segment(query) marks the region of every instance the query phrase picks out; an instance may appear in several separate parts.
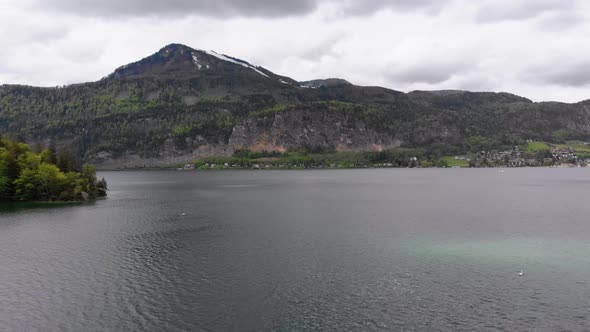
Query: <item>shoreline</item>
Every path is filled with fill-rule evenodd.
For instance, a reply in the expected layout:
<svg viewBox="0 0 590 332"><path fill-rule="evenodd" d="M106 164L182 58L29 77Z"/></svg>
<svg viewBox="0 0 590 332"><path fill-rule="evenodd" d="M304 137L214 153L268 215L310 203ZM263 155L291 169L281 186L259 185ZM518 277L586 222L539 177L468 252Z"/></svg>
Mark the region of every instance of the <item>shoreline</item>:
<svg viewBox="0 0 590 332"><path fill-rule="evenodd" d="M281 168L277 167L263 168L226 168L192 169L179 169L175 167L129 168L118 168L99 169L96 171L103 172L122 172L145 171L166 171L189 172L227 171L293 171L316 170L357 170L380 169L495 169L499 170L518 169L577 169L590 168L590 166L580 167L582 166L525 166L523 167L351 167L347 168L343 167L316 167L294 168Z"/></svg>
<svg viewBox="0 0 590 332"><path fill-rule="evenodd" d="M107 197L100 197L86 201L82 200L70 201L0 201L0 206L15 205L25 205L46 206L55 206L72 205L76 205L91 204L97 201L107 199Z"/></svg>

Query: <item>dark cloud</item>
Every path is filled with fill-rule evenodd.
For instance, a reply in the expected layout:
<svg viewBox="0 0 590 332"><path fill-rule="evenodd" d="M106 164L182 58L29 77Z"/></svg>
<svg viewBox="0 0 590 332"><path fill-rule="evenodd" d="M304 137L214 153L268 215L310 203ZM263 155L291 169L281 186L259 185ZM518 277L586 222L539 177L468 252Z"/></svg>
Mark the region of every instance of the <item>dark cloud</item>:
<svg viewBox="0 0 590 332"><path fill-rule="evenodd" d="M62 0L47 1L37 0L37 5L49 10L54 10L87 16L115 17L170 16L198 15L202 16L225 17L241 16L246 17L274 17L297 16L308 14L314 11L322 4L330 4L334 5L347 15L368 15L385 8L403 11L413 11L418 10L439 11L449 0L367 0L363 1L353 0L248 0L143 0Z"/></svg>
<svg viewBox="0 0 590 332"><path fill-rule="evenodd" d="M547 12L555 12L568 11L574 8L576 4L576 0L521 0L497 1L497 0L488 3L480 8L476 15L476 21L487 23L500 21L523 20L535 18Z"/></svg>
<svg viewBox="0 0 590 332"><path fill-rule="evenodd" d="M221 17L238 16L269 17L277 17L299 15L311 12L316 9L317 3L313 0L284 1L266 0L162 0L65 0L43 1L39 0L38 4L45 8L87 16L117 17L124 16L173 16L196 15Z"/></svg>
<svg viewBox="0 0 590 332"><path fill-rule="evenodd" d="M549 69L541 67L535 69L531 69L526 76L527 80L531 83L538 85L547 84L569 87L582 87L590 84L590 61L586 61L580 63L564 65L559 63L554 64L553 69Z"/></svg>
<svg viewBox="0 0 590 332"><path fill-rule="evenodd" d="M457 63L438 64L432 63L422 66L408 67L402 66L404 69L393 71L389 76L392 81L399 83L404 83L408 84L419 83L435 84L444 82L448 80L456 74L464 70L464 66Z"/></svg>

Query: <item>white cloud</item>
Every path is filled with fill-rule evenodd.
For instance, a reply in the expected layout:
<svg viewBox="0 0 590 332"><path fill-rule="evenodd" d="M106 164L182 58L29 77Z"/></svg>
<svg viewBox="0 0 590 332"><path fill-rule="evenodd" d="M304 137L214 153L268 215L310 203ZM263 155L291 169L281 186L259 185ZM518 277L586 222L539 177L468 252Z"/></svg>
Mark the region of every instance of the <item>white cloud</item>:
<svg viewBox="0 0 590 332"><path fill-rule="evenodd" d="M356 84L385 86L397 90L408 91L416 89L458 89L507 91L538 100L576 101L590 98L587 73L583 67L590 55L590 24L585 14L590 8L590 4L581 1L525 0L480 1L450 0L446 2L423 0L417 2L372 0L359 7L358 2L326 0L310 1L303 10L294 9L292 14L277 9L286 7L275 4L275 12L268 12L267 18L245 12L225 17L218 13L203 11L199 14L155 16L151 13L138 13L129 9L125 17L106 17L104 11L97 15L79 10L49 10L39 6L37 0L0 0L0 82L48 86L98 80L121 65L143 58L169 43L178 42L197 48L213 49L265 67L277 73L301 80L328 77L342 77ZM235 0L223 3L240 4Z"/></svg>

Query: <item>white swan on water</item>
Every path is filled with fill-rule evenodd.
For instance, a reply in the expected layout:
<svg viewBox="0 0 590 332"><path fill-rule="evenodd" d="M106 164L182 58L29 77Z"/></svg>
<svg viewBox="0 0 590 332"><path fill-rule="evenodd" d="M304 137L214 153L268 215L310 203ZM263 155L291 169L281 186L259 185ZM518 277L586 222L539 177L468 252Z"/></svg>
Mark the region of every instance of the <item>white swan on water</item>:
<svg viewBox="0 0 590 332"><path fill-rule="evenodd" d="M520 276L524 276L524 271L522 270L517 274Z"/></svg>

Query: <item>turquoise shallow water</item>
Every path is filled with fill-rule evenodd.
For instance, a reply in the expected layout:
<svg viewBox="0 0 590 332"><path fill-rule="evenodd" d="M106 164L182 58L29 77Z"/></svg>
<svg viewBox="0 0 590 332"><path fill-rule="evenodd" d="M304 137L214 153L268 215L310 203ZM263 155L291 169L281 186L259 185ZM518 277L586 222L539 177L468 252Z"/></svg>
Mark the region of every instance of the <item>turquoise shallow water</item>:
<svg viewBox="0 0 590 332"><path fill-rule="evenodd" d="M380 330L455 331L590 331L590 169L507 169L504 174L492 169L457 170L453 169L394 169L382 170L175 172L103 172L111 189L108 199L94 203L68 206L0 206L0 330L49 331L145 330L250 331L369 331Z"/></svg>
<svg viewBox="0 0 590 332"><path fill-rule="evenodd" d="M575 272L590 272L590 241L564 240L541 238L505 238L494 240L490 239L477 241L473 240L464 240L453 242L438 242L434 240L425 240L409 242L406 248L408 254L413 255L419 260L430 261L442 261L450 263L494 266L498 268L511 269L515 271L525 270L529 272L552 269L559 269L565 274Z"/></svg>

